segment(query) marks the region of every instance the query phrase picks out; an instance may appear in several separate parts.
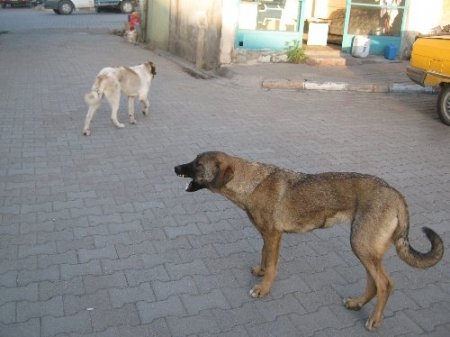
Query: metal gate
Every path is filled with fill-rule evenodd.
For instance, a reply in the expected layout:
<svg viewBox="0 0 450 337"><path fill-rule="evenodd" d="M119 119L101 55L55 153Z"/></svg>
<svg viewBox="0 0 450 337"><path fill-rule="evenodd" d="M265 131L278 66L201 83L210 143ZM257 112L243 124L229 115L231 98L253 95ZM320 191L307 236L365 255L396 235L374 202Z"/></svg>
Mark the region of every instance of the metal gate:
<svg viewBox="0 0 450 337"><path fill-rule="evenodd" d="M357 35L362 35L370 37L370 54L381 55L384 53L386 47L392 45L400 50L402 40L405 26L408 6L408 0L379 0L379 4L374 4L374 0L347 0L346 12L344 26L342 45L342 50L346 52L351 52L353 38Z"/></svg>

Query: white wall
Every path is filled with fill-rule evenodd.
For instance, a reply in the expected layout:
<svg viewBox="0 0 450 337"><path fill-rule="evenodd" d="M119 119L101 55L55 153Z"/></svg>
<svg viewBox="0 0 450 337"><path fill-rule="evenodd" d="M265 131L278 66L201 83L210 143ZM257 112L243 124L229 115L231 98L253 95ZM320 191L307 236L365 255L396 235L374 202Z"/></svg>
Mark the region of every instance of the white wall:
<svg viewBox="0 0 450 337"><path fill-rule="evenodd" d="M443 0L410 0L409 15L406 27L407 31L417 32L425 34L430 32L431 29L439 25L440 25L443 12Z"/></svg>

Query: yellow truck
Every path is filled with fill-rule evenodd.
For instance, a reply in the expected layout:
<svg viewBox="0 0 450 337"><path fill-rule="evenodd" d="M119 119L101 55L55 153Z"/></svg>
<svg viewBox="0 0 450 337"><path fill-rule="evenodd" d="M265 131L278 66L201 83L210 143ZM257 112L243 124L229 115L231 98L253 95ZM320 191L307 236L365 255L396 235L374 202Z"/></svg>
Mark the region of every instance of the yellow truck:
<svg viewBox="0 0 450 337"><path fill-rule="evenodd" d="M419 85L426 86L440 87L437 103L437 110L441 121L450 126L450 34L444 35L421 37L414 42L409 66L407 68L407 74L410 79Z"/></svg>

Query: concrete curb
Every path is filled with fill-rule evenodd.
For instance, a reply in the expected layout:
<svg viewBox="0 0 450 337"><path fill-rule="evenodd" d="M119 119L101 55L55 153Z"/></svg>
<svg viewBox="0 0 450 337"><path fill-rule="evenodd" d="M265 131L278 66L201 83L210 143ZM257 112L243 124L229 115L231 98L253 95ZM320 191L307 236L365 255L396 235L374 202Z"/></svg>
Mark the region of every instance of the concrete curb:
<svg viewBox="0 0 450 337"><path fill-rule="evenodd" d="M283 79L281 80L263 80L260 86L265 89L271 90L275 89L280 90L313 90L336 91L350 91L374 93L408 93L406 92L417 93L421 92L432 93L435 91L430 87L422 87L416 84L395 83L387 84L352 84L344 82L318 82L298 80L289 80Z"/></svg>
<svg viewBox="0 0 450 337"><path fill-rule="evenodd" d="M151 50L159 56L161 56L165 58L178 66L191 76L195 78L206 79L212 79L218 77L214 73L210 71L206 71L198 68L194 65L185 60L166 51L160 49Z"/></svg>

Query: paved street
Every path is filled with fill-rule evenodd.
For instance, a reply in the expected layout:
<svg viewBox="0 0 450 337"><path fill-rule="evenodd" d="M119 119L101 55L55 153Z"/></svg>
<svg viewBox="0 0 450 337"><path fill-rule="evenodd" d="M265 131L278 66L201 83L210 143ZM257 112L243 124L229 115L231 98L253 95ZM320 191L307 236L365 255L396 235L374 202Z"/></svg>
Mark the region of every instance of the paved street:
<svg viewBox="0 0 450 337"><path fill-rule="evenodd" d="M113 13L76 13L67 17L38 9L0 9L0 337L113 337L184 336L188 337L336 336L449 336L450 324L450 128L439 122L435 109L437 96L423 93L391 94L343 92L262 90L254 81L264 68L245 67L248 80L236 68L229 77L206 80L193 78L169 59L108 33L123 26L127 16ZM174 175L173 166L192 160L197 153L208 150L219 150L309 173L324 171L357 171L379 175L405 194L411 213L410 241L415 248L424 251L430 248L420 228L428 225L442 236L447 250L441 263L426 271L406 266L391 248L384 261L396 285L386 308L383 326L375 333L366 332L364 324L373 307L373 301L358 312L344 309L341 298L359 295L365 287L365 271L349 248L349 227L345 225L301 235L284 235L278 276L268 297L257 301L247 293L258 280L248 270L259 261L262 241L244 213L222 197L204 190L194 193L183 192L186 181ZM157 74L150 90L150 116L136 113L137 125L127 124L126 99L122 99L118 117L127 127L117 130L109 120L110 110L105 102L93 119L91 137L81 135L87 107L82 97L90 88L98 71L106 65L136 65L148 60L155 62ZM314 67L292 65L292 71L314 71Z"/></svg>

